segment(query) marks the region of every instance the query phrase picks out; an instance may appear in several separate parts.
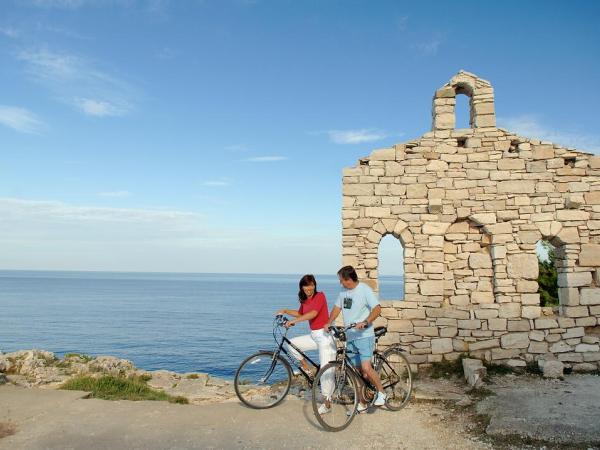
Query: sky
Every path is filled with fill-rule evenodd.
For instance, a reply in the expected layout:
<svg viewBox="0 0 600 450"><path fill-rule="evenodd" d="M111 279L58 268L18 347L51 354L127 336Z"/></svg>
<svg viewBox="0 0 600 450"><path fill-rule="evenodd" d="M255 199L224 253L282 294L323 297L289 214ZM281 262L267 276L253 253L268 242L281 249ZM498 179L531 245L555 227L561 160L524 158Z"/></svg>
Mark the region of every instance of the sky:
<svg viewBox="0 0 600 450"><path fill-rule="evenodd" d="M460 69L471 71L494 84L498 125L529 137L545 139L599 154L600 3L587 1L463 1L459 2L203 0L1 0L0 5L0 269L263 273L335 273L341 262L341 173L373 150L416 138L430 130L432 94ZM385 239L381 249L382 275L401 272L401 247L395 239ZM458 128L467 124L467 100L458 98Z"/></svg>

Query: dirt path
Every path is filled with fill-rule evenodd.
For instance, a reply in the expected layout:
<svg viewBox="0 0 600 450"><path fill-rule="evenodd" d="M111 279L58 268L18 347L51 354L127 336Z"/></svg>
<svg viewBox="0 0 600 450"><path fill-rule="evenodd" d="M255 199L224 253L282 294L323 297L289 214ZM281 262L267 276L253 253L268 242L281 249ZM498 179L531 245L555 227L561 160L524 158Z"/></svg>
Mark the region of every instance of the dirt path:
<svg viewBox="0 0 600 450"><path fill-rule="evenodd" d="M470 437L466 431L466 423L438 406L414 403L398 413L381 410L358 416L347 430L339 433L327 433L320 429L313 416L310 403L291 397L278 407L262 411L251 410L235 402L207 406L177 405L161 402L107 401L81 398L86 394L78 392L20 388L13 386L0 386L0 422L15 427L15 434L0 439L0 449L157 449L238 448L242 449L309 448L355 449L362 448L425 449L487 449L489 445Z"/></svg>

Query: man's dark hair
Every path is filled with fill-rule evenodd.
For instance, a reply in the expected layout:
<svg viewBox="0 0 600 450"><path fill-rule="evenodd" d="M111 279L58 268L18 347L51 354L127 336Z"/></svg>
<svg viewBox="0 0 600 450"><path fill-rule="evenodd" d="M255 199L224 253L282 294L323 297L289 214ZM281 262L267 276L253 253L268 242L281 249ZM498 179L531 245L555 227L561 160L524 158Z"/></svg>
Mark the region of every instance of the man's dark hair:
<svg viewBox="0 0 600 450"><path fill-rule="evenodd" d="M354 267L350 266L343 266L337 273L341 278L346 280L350 279L356 282L358 281L358 277Z"/></svg>

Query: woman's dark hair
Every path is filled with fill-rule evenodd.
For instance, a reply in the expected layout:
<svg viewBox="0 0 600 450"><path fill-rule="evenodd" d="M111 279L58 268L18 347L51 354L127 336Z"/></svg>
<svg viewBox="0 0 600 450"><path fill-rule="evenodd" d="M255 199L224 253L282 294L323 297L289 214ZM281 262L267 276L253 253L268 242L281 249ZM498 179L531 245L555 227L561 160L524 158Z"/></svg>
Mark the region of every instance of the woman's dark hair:
<svg viewBox="0 0 600 450"><path fill-rule="evenodd" d="M342 279L346 280L350 279L356 282L358 281L358 277L356 272L354 268L351 266L343 266L337 273Z"/></svg>
<svg viewBox="0 0 600 450"><path fill-rule="evenodd" d="M298 295L300 303L305 303L303 302L307 300L307 297L302 288L305 286L312 285L314 284L315 288L315 291L313 295L317 295L317 284L314 276L310 274L307 274L302 277L299 282L299 291Z"/></svg>

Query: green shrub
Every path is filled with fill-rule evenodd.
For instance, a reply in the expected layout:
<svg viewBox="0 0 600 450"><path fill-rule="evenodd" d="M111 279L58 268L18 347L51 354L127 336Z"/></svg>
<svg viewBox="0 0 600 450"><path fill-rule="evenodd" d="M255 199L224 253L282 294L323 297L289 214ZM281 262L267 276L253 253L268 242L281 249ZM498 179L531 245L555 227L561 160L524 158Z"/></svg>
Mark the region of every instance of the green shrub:
<svg viewBox="0 0 600 450"><path fill-rule="evenodd" d="M541 306L555 306L559 304L557 278L557 270L555 266L556 255L554 247L543 241L541 241L541 245L545 248L548 253L548 259L543 261L538 253L538 260L539 272L538 281L540 297L540 302Z"/></svg>

